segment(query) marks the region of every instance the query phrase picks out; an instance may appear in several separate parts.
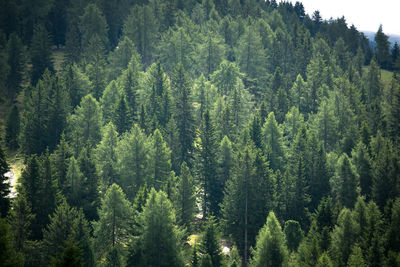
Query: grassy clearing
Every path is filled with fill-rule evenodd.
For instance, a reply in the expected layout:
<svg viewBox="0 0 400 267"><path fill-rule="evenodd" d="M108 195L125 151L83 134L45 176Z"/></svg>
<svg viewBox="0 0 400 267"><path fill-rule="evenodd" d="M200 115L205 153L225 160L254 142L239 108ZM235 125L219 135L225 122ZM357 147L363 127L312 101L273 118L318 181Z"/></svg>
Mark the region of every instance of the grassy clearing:
<svg viewBox="0 0 400 267"><path fill-rule="evenodd" d="M62 70L63 66L64 59L65 55L65 47L63 47L57 48L55 45L52 49L52 56L54 68L54 70L58 72Z"/></svg>

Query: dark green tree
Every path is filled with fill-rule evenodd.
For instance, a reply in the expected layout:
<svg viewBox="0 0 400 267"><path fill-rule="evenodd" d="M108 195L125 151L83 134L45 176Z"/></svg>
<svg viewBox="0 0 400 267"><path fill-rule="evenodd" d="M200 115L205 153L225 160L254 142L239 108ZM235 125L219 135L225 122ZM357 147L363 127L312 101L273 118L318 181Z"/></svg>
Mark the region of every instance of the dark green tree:
<svg viewBox="0 0 400 267"><path fill-rule="evenodd" d="M101 261L112 248L116 248L118 252L124 254L125 246L129 240L129 232L130 220L133 216L133 212L131 204L127 199L121 188L117 185L113 183L106 192L104 197L101 202L101 206L99 210L99 220L94 225L95 246L97 257L97 259Z"/></svg>
<svg viewBox="0 0 400 267"><path fill-rule="evenodd" d="M157 189L161 189L166 184L171 172L171 151L164 140L162 135L160 131L156 129L153 135L152 145L153 153L151 166L153 173L153 177L152 179L154 183L153 186Z"/></svg>
<svg viewBox="0 0 400 267"><path fill-rule="evenodd" d="M8 212L10 208L10 197L9 199L10 189L9 179L6 175L9 171L9 166L6 160L6 158L2 147L0 147L0 217L4 218L5 217L6 217Z"/></svg>
<svg viewBox="0 0 400 267"><path fill-rule="evenodd" d="M277 219L274 213L270 212L267 218L267 220L264 226L260 231L257 237L257 241L250 263L251 266L261 266L265 267L272 266L286 266L288 262L288 249L287 251L285 236Z"/></svg>
<svg viewBox="0 0 400 267"><path fill-rule="evenodd" d="M286 237L287 242L287 246L290 252L291 251L297 251L297 249L299 245L303 238L303 232L300 225L297 221L291 220L289 220L285 222L284 232Z"/></svg>
<svg viewBox="0 0 400 267"><path fill-rule="evenodd" d="M191 167L191 163L193 148L193 143L195 135L194 128L193 108L191 100L191 85L189 81L189 78L182 64L178 64L171 78L171 83L173 92L175 96L176 104L175 121L176 121L181 153L180 154L180 162L185 161Z"/></svg>
<svg viewBox="0 0 400 267"><path fill-rule="evenodd" d="M263 127L263 141L264 149L267 159L270 163L270 167L274 170L278 170L278 169L282 171L284 168L283 162L284 160L284 154L282 138L282 132L276 120L273 112L270 112L267 119Z"/></svg>
<svg viewBox="0 0 400 267"><path fill-rule="evenodd" d="M388 40L388 36L384 34L382 27L382 25L380 25L378 30L374 38L375 44L376 42L375 54L377 62L382 68L386 69L390 69L391 65L391 60L389 48L390 48L390 43Z"/></svg>
<svg viewBox="0 0 400 267"><path fill-rule="evenodd" d="M114 109L113 116L114 125L115 125L117 130L119 134L122 134L131 128L132 125L131 116L129 113L129 109L127 103L125 95L121 95L121 96L117 104Z"/></svg>
<svg viewBox="0 0 400 267"><path fill-rule="evenodd" d="M132 241L136 243L132 246L128 260L128 265L147 266L184 266L180 244L180 240L182 236L181 232L175 225L175 213L171 203L168 199L167 194L162 191L157 192L152 188L142 212L138 216L137 220L139 225L137 231L140 235Z"/></svg>
<svg viewBox="0 0 400 267"><path fill-rule="evenodd" d="M222 200L223 194L223 189L220 184L218 180L217 171L217 144L213 121L211 119L208 111L205 112L200 132L201 144L201 150L200 154L201 162L201 177L204 190L203 197L203 202L202 206L203 212L203 216L206 218L209 214L213 215L217 215L219 212L219 205Z"/></svg>
<svg viewBox="0 0 400 267"><path fill-rule="evenodd" d="M359 182L359 178L349 158L346 154L343 154L339 157L337 166L335 172L335 177L334 182L338 183L336 188L334 186L334 190L336 189L337 199L343 206L349 208L353 208L358 196L358 190L357 190Z"/></svg>
<svg viewBox="0 0 400 267"><path fill-rule="evenodd" d="M25 56L25 51L24 47L20 38L16 33L12 33L9 38L7 45L7 53L8 55L7 62L10 68L9 74L7 78L8 97L11 103L13 103L16 96L20 92L22 84L26 61Z"/></svg>
<svg viewBox="0 0 400 267"><path fill-rule="evenodd" d="M49 34L44 25L40 24L34 27L34 31L29 51L31 58L32 63L31 78L31 83L35 86L38 80L39 80L46 69L53 70L53 64L51 56L51 42Z"/></svg>
<svg viewBox="0 0 400 267"><path fill-rule="evenodd" d="M183 162L181 166L180 177L179 175L177 187L178 198L176 206L177 214L177 221L182 225L186 227L186 229L190 230L191 223L193 219L195 213L196 207L196 198L195 191L194 180L190 172L190 171L185 162Z"/></svg>
<svg viewBox="0 0 400 267"><path fill-rule="evenodd" d="M211 266L216 267L224 266L224 260L220 244L220 235L214 216L209 216L206 221L202 238L200 246L200 249L204 257L209 256L211 261Z"/></svg>

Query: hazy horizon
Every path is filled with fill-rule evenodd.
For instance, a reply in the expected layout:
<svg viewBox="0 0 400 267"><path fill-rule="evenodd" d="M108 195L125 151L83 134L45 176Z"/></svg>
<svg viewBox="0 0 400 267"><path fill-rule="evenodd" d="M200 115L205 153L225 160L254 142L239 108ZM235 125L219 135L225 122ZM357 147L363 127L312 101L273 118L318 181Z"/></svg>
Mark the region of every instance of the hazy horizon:
<svg viewBox="0 0 400 267"><path fill-rule="evenodd" d="M388 35L400 35L400 23L398 19L398 10L400 10L400 1L396 0L382 0L378 2L370 0L338 0L334 1L328 0L302 0L303 5L307 14L312 15L315 10L319 10L322 18L325 20L329 20L331 18L335 19L344 16L349 27L353 24L360 31L365 31L376 32L382 23L384 33ZM295 3L296 0L284 1Z"/></svg>

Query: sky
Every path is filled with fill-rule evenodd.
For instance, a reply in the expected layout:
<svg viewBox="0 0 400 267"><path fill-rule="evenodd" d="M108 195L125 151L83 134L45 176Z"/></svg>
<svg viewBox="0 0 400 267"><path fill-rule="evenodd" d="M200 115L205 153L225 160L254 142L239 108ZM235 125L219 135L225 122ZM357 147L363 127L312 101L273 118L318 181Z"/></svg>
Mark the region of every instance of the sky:
<svg viewBox="0 0 400 267"><path fill-rule="evenodd" d="M387 35L391 34L400 35L400 0L297 0L303 3L306 13L311 15L315 10L319 10L323 19L336 18L344 16L349 27L353 24L360 31L369 31L376 32L382 23L383 31ZM288 2L296 3L296 0L292 0Z"/></svg>

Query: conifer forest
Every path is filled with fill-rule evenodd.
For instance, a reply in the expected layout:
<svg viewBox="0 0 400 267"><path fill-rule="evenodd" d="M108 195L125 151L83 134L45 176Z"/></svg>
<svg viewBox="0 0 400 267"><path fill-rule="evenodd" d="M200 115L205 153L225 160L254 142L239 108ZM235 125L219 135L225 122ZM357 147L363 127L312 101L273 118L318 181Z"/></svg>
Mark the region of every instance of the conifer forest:
<svg viewBox="0 0 400 267"><path fill-rule="evenodd" d="M98 266L207 267L255 267L306 266L335 267L400 266L400 46L390 43L382 25L378 30L371 41L353 25L348 25L345 18L323 18L318 10L306 15L303 3L266 0L0 0L0 266L57 266L92 267Z"/></svg>

